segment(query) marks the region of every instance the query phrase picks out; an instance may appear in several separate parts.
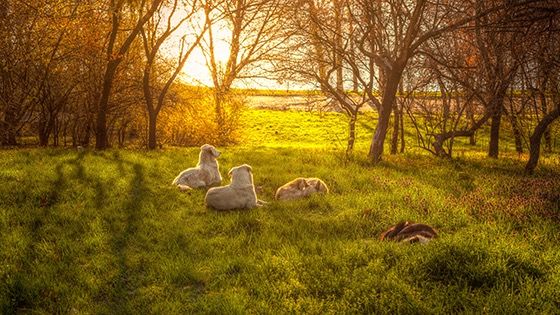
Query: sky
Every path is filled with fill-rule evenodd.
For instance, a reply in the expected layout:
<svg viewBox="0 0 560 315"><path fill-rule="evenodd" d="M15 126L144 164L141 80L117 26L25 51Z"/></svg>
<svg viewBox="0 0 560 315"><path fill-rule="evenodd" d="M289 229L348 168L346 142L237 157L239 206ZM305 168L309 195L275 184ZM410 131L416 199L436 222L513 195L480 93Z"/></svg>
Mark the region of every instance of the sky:
<svg viewBox="0 0 560 315"><path fill-rule="evenodd" d="M181 80L187 83L195 85L201 85L211 87L213 86L211 76L207 66L205 58L200 48L196 48L190 56L181 73ZM237 88L258 89L272 89L277 90L302 89L295 83L284 82L281 84L276 81L262 78L255 79L239 80L234 81L233 87ZM229 56L229 46L225 41L221 41L221 44L216 45L216 54L219 61L225 62Z"/></svg>
<svg viewBox="0 0 560 315"><path fill-rule="evenodd" d="M189 84L213 87L211 76L207 66L204 55L200 47L196 47L191 54L181 72L180 79L184 82ZM238 88L261 89L274 89L278 90L299 89L305 89L294 82L284 82L281 84L273 80L258 78L260 79L242 80L236 80L233 87ZM213 35L215 39L215 53L218 62L225 63L229 56L229 44L227 40L230 35L229 31L225 25L217 25L213 27ZM192 35L193 26L185 23L171 36L162 48L164 55L177 58L180 50L180 38L186 34L187 39L194 39L194 35ZM197 24L202 24L203 18L199 16ZM178 21L179 17L173 20Z"/></svg>

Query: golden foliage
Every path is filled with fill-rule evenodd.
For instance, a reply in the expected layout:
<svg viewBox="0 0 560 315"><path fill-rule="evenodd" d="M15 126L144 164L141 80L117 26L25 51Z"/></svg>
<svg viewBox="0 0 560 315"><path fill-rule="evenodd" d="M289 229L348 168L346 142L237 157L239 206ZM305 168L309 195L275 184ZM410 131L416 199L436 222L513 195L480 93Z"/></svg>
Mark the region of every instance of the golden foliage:
<svg viewBox="0 0 560 315"><path fill-rule="evenodd" d="M238 97L229 97L221 103L222 119L218 120L216 116L216 107L214 99L206 93L202 94L196 91L184 89L180 91L178 99L173 103L163 109L158 120L158 134L159 142L171 145L182 146L197 146L206 143L211 143L215 145L225 145L237 143L240 136L240 116L244 106L244 102L242 98Z"/></svg>

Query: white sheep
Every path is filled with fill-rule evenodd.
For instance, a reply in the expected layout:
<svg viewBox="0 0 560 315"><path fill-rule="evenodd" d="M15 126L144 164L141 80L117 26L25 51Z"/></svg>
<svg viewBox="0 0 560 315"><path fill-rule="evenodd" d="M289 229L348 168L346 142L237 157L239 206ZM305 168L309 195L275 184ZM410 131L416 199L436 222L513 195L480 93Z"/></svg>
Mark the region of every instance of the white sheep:
<svg viewBox="0 0 560 315"><path fill-rule="evenodd" d="M207 206L218 210L249 209L262 206L265 202L258 200L253 182L252 169L250 165L245 164L232 168L229 172L229 176L231 176L231 183L225 186L215 187L209 189L205 197L205 202Z"/></svg>
<svg viewBox="0 0 560 315"><path fill-rule="evenodd" d="M177 185L182 192L194 188L206 187L214 185L220 184L222 180L220 173L217 159L220 155L220 152L213 146L205 143L200 149L199 160L196 167L189 168L183 171L173 180L172 184Z"/></svg>

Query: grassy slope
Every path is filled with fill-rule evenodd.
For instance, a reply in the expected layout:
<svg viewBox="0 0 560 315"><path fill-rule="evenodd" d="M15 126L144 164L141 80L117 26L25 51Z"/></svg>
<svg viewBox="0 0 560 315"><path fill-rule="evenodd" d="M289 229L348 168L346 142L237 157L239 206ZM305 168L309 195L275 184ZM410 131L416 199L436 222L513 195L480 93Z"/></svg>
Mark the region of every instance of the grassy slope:
<svg viewBox="0 0 560 315"><path fill-rule="evenodd" d="M367 126L359 124L357 157L348 163L341 157L345 134L344 117L330 113L323 117L308 113L251 111L246 116L249 129L242 145L222 149L221 166L222 175L231 167L245 162L253 166L256 184L264 187L260 198L272 202L265 207L249 211L218 213L205 209L202 190L183 195L169 184L178 172L196 162L198 149L172 149L151 153L129 151L85 152L31 149L0 151L0 308L3 313L31 310L41 313L283 313L287 312L326 313L445 313L461 311L495 313L560 312L560 253L558 249L560 184L558 157L545 159L536 176L523 177L521 161L511 155L495 162L480 158L482 151L468 151L455 161L438 160L417 152L387 158L380 166L370 167L363 158L370 134ZM425 247L378 242L378 234L385 228L404 218L434 225L442 237ZM272 201L274 189L297 176L319 176L330 186L333 193L325 197L282 203Z"/></svg>

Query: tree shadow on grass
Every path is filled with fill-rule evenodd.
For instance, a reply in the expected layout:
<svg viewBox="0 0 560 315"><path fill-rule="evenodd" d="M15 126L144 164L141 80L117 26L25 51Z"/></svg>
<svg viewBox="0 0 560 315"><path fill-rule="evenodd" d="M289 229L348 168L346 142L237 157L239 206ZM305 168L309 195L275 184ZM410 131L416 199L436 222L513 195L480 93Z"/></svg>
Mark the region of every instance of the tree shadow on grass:
<svg viewBox="0 0 560 315"><path fill-rule="evenodd" d="M112 285L112 291L109 295L109 302L111 306L107 309L113 310L116 313L122 314L127 313L127 303L132 296L133 298L136 285L132 278L133 269L132 271L127 264L127 249L131 241L137 233L139 225L141 221L141 210L146 188L144 182L144 173L142 165L138 164L133 164L133 174L128 193L128 199L123 206L123 210L125 213L125 225L122 231L119 225L112 222L111 230L114 237L112 241L112 249L117 257L118 273Z"/></svg>
<svg viewBox="0 0 560 315"><path fill-rule="evenodd" d="M64 243L65 233L70 230L75 234L74 227L64 228L65 219L59 216L56 206L63 201L65 190L72 188L74 184L80 184L94 189L93 206L97 213L103 215L101 211L106 204L108 196L108 188L115 184L113 178L106 180L87 173L84 164L84 158L90 153L80 152L73 158L63 160L54 166L55 176L47 191L38 195L31 207L32 217L27 226L27 233L31 237L24 252L16 262L18 272L9 276L9 280L2 287L7 291L4 295L9 300L2 303L1 313L14 313L34 309L57 313L62 312L67 312L73 301L63 300L69 297L57 293L52 286L67 282L72 287L71 281L78 278L78 267L73 259L65 259L61 262L48 262L40 254L39 246L46 242L51 245L55 242L54 250L58 252L62 249L48 234L55 224L55 230L64 229L64 233L56 238ZM117 278L114 283L103 288L102 299L104 303L110 302L112 310L122 310L128 294L128 280L129 273L127 269L125 252L129 242L136 232L140 216L139 211L145 189L144 184L144 173L141 165L125 161L117 154L113 154L112 158L102 157L117 165L119 176L125 176L127 172L125 166L130 163L133 172L127 199L120 211L125 211L125 230L121 229L112 221L113 217L105 218L114 237L111 245L116 257L119 270ZM47 283L40 285L32 277L37 268L49 264L48 270L56 270L64 268L57 283Z"/></svg>
<svg viewBox="0 0 560 315"><path fill-rule="evenodd" d="M25 224L30 240L22 255L17 258L15 270L9 274L10 282L0 287L9 291L1 296L8 298L8 302L2 302L0 313L14 313L31 310L50 313L65 313L86 303L98 311L112 313L132 313L137 300L142 299L141 289L147 279L144 258L149 257L150 247L141 243L144 236L142 223L146 214L144 210L146 201L151 189L147 186L145 165L125 158L118 153L105 152L99 153L81 152L74 156L62 155L55 157L54 174L41 194L30 207L33 212L29 221ZM100 221L103 232L101 252L94 247L81 248L93 219ZM82 283L84 271L79 262L84 260L93 262L99 260L108 271L99 273L95 263L85 270L86 276L95 278L96 284ZM41 247L45 244L61 254L62 261L52 261L43 255ZM196 277L192 279L180 275L177 286L188 286L199 281ZM104 170L104 164L117 171L107 176L98 176L95 171ZM72 202L86 202L75 215L80 217L73 218ZM81 189L92 193L75 201L73 195ZM48 271L43 285L37 278L39 268ZM113 187L121 179L125 180L122 192ZM59 231L60 235L53 235L53 231ZM78 295L82 301L73 299ZM138 253L143 249L148 253Z"/></svg>
<svg viewBox="0 0 560 315"><path fill-rule="evenodd" d="M37 308L48 309L52 312L66 312L67 301L63 300L65 296L59 296L52 287L56 283L43 283L38 286L32 275L44 264L51 266L47 269L55 273L58 268L65 268L60 280L76 278L77 272L72 266L76 266L68 259L54 265L41 255L39 246L46 242L50 245L55 242L49 232L54 224L57 230L63 228L65 233L69 230L63 226L65 221L59 217L55 207L60 203L64 190L70 185L68 180L76 180L87 181L92 179L86 176L82 163L85 153L81 151L74 159L66 160L56 164L54 168L55 176L47 191L37 196L35 202L26 210L31 211L32 218L27 225L27 234L31 237L24 252L16 262L18 272L11 275L4 288L7 290L8 303L3 304L2 313L15 313ZM97 197L101 200L104 194L104 186L98 181L96 185ZM64 169L65 165L71 165L76 171L65 174ZM53 250L60 252L58 245Z"/></svg>
<svg viewBox="0 0 560 315"><path fill-rule="evenodd" d="M6 314L13 314L32 309L36 307L40 303L39 296L42 290L33 286L28 276L32 273L36 263L39 258L37 254L37 244L41 241L42 237L41 229L47 224L47 221L52 214L51 209L58 201L59 197L59 191L54 187L59 187L64 186L66 182L64 178L62 169L63 165L60 164L55 167L56 178L52 185L53 187L47 193L40 196L38 201L40 206L36 209L33 209L34 216L28 225L28 235L30 235L30 240L24 253L16 263L18 267L18 272L10 276L6 281L5 285L6 295L9 300L2 308L1 313Z"/></svg>
<svg viewBox="0 0 560 315"><path fill-rule="evenodd" d="M108 227L111 238L109 246L112 255L115 259L115 267L118 269L115 276L108 279L104 286L100 287L99 291L95 292L93 297L94 301L104 304L103 309L112 313L121 314L133 313L128 303L136 296L142 270L130 265L128 253L137 237L143 217L142 210L146 195L149 191L145 183L144 165L125 160L118 152L109 153L103 152L94 156L104 159L108 163L116 165L120 177L130 177L129 186L122 203L117 209L115 213L111 213L103 218ZM103 194L97 194L96 199L96 204L101 205L106 198ZM132 171L130 175L129 166Z"/></svg>

